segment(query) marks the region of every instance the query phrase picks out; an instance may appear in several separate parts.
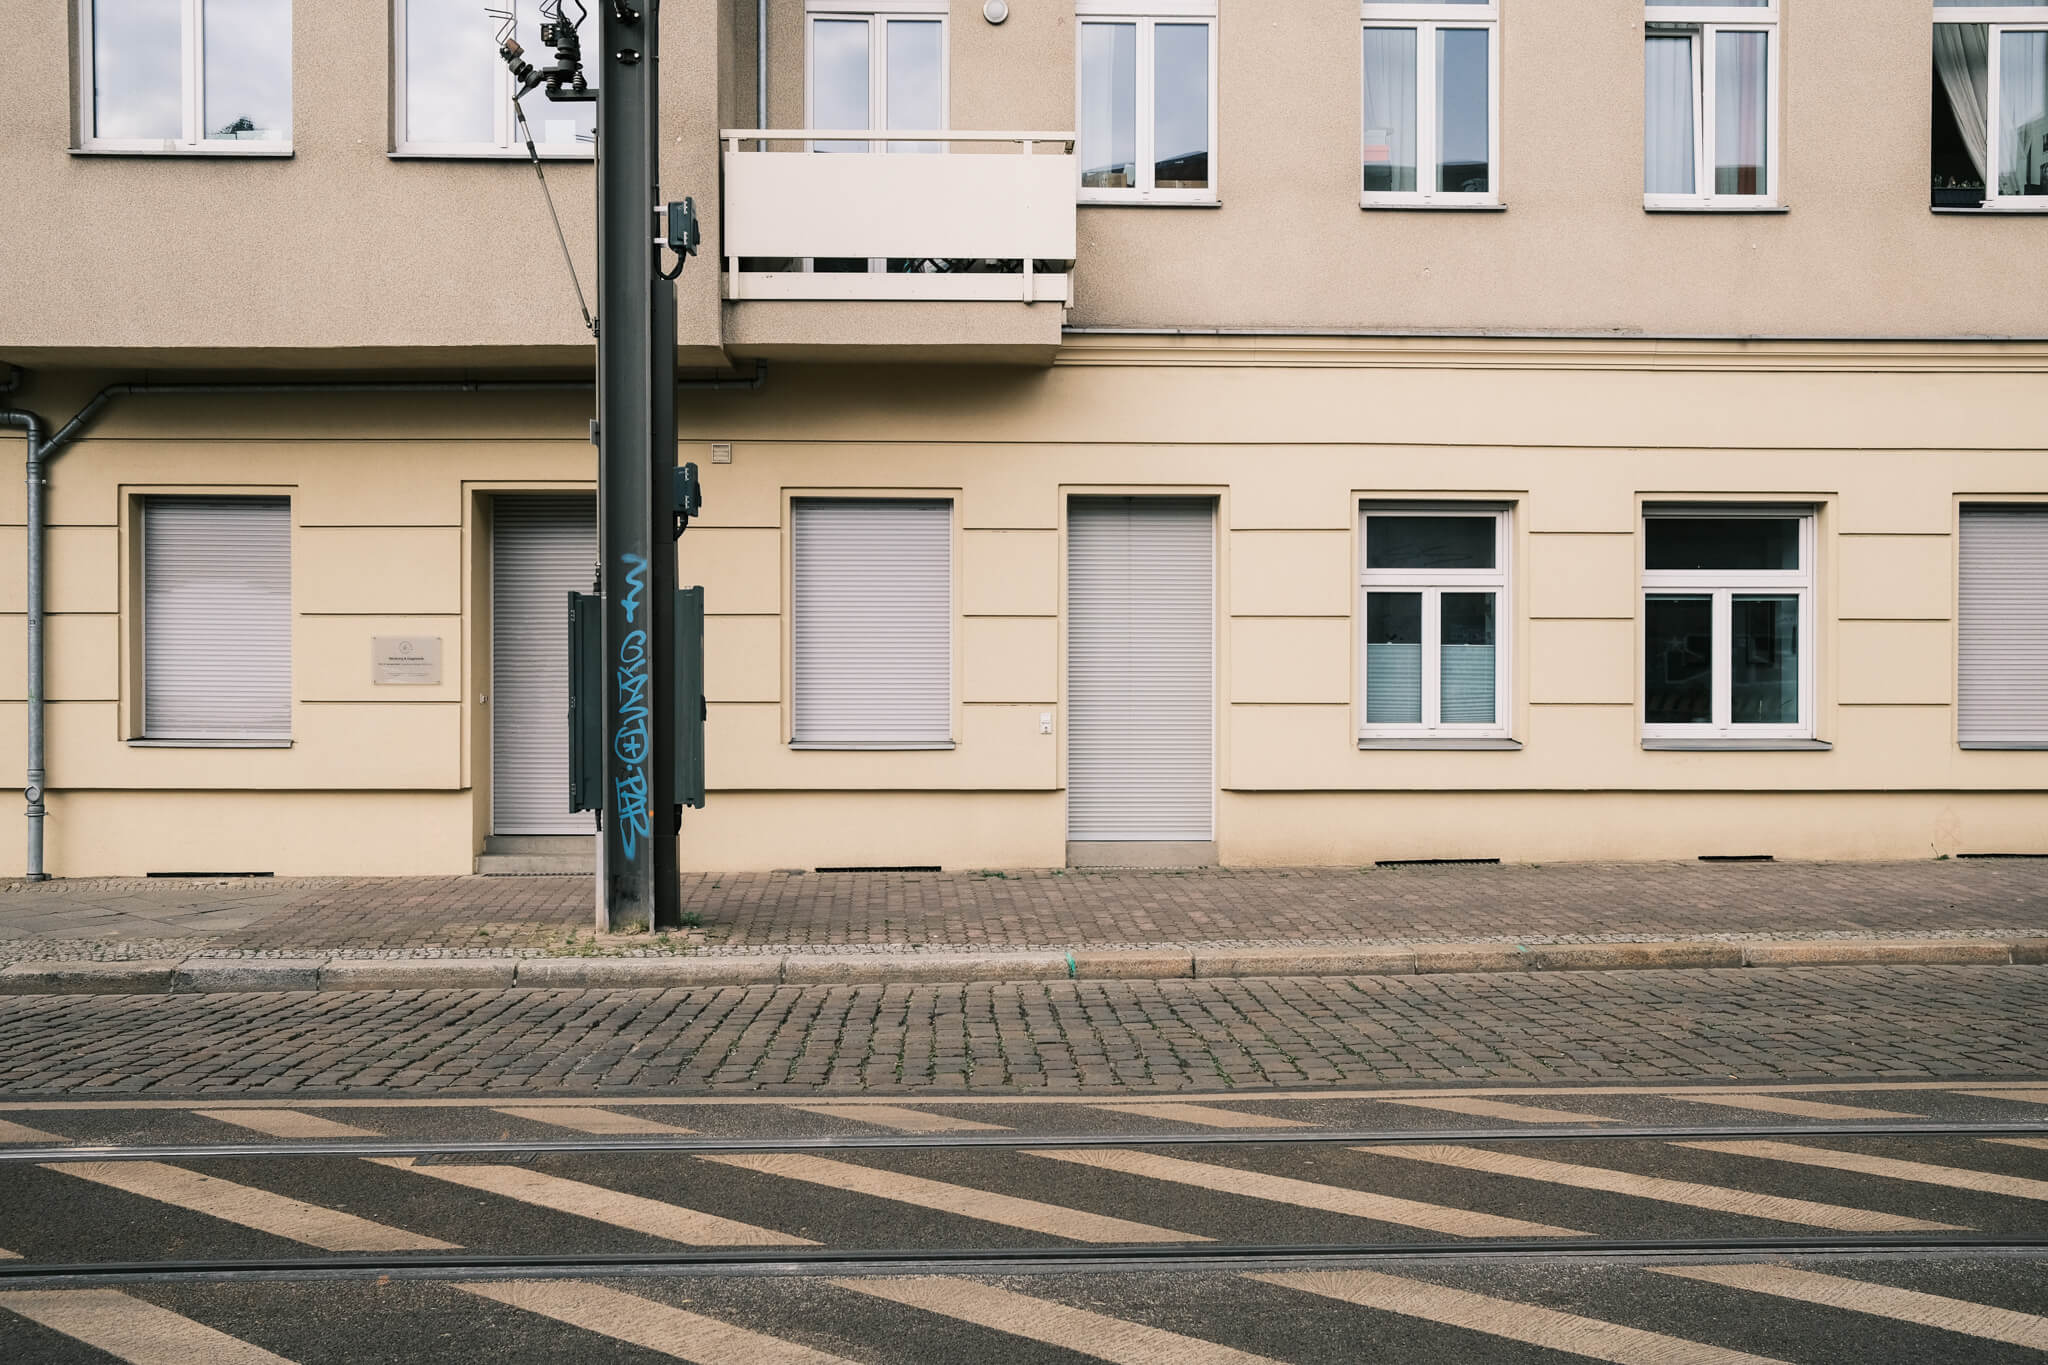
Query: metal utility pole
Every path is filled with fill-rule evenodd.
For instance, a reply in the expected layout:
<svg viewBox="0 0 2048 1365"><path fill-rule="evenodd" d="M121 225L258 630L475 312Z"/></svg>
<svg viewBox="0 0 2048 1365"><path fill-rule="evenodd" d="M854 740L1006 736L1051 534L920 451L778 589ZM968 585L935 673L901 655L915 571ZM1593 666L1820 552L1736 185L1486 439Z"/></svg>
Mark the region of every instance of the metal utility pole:
<svg viewBox="0 0 2048 1365"><path fill-rule="evenodd" d="M604 771L599 892L612 930L680 927L673 687L676 558L671 523L676 446L673 384L677 326L674 286L660 276L655 208L659 201L658 0L607 0L599 6L599 61L596 175L598 202L598 534L604 607L602 644L609 704L604 707Z"/></svg>

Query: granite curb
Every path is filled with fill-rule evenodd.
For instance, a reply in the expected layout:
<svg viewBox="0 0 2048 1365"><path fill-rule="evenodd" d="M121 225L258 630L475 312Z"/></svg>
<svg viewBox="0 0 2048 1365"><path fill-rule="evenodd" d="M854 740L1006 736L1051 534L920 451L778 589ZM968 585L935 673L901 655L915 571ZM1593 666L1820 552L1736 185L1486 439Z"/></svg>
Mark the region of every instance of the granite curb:
<svg viewBox="0 0 2048 1365"><path fill-rule="evenodd" d="M1849 939L1730 942L1701 940L1529 945L1496 942L1383 945L1305 944L1257 947L837 954L797 952L643 958L575 957L519 958L363 959L312 955L257 959L188 958L103 962L28 961L0 969L0 995L542 989L676 989L731 986L925 984L1062 980L1150 980L1519 972L1728 969L1895 965L2048 965L2048 937L2013 939Z"/></svg>

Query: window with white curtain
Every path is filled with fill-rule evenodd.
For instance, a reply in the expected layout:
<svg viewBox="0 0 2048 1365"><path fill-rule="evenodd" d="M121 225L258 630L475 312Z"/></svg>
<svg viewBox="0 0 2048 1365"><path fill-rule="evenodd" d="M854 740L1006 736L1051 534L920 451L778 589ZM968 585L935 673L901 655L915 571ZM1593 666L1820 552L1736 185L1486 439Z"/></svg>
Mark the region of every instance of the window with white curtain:
<svg viewBox="0 0 2048 1365"><path fill-rule="evenodd" d="M1078 145L1082 203L1213 202L1217 195L1216 0L1161 0L1135 8L1126 0L1080 0L1077 65Z"/></svg>
<svg viewBox="0 0 2048 1365"><path fill-rule="evenodd" d="M792 502L792 603L793 747L826 749L927 749L952 747L952 503L946 499L800 498Z"/></svg>
<svg viewBox="0 0 2048 1365"><path fill-rule="evenodd" d="M1497 163L1499 87L1498 0L1445 0L1439 3L1365 3L1362 7L1362 205L1386 207L1498 203Z"/></svg>
<svg viewBox="0 0 2048 1365"><path fill-rule="evenodd" d="M79 125L82 150L131 153L287 155L292 151L292 0L76 0L81 61Z"/></svg>
<svg viewBox="0 0 2048 1365"><path fill-rule="evenodd" d="M1645 510L1644 596L1644 740L1802 740L1813 735L1813 593L1814 517L1798 507L1716 507L1658 507Z"/></svg>
<svg viewBox="0 0 2048 1365"><path fill-rule="evenodd" d="M233 742L286 741L291 734L291 518L288 498L247 496L162 496L143 499L141 520L142 602L142 736L151 740Z"/></svg>
<svg viewBox="0 0 2048 1365"><path fill-rule="evenodd" d="M1778 202L1779 13L1777 0L1646 0L1644 188L1647 209L1774 208Z"/></svg>
<svg viewBox="0 0 2048 1365"><path fill-rule="evenodd" d="M473 0L398 0L394 7L394 148L398 155L457 157L526 157L526 131L519 127L511 74L498 54L497 23ZM589 158L594 154L595 102L556 102L548 99L543 86L519 100L537 152L545 158ZM536 69L552 65L554 50L540 40L538 9L528 6L520 10L515 36ZM596 50L595 16L581 27L587 83L595 89L601 65Z"/></svg>
<svg viewBox="0 0 2048 1365"><path fill-rule="evenodd" d="M1508 735L1508 515L1505 509L1462 505L1365 504L1362 509L1360 592L1362 707L1361 739L1442 740L1504 738Z"/></svg>
<svg viewBox="0 0 2048 1365"><path fill-rule="evenodd" d="M1933 49L1932 203L1935 208L2048 209L2048 3L2034 0L1934 0Z"/></svg>

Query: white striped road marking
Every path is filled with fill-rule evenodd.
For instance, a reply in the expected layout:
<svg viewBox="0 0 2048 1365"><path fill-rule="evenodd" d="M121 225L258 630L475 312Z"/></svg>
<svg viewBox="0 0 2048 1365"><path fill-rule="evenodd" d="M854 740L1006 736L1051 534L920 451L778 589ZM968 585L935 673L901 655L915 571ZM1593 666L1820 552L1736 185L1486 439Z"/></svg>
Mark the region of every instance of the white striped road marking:
<svg viewBox="0 0 2048 1365"><path fill-rule="evenodd" d="M2048 1318L1941 1296L1788 1267L1771 1265L1721 1265L1711 1266L1657 1268L1658 1273L1700 1280L1754 1293L1762 1293L1896 1320L2048 1352Z"/></svg>
<svg viewBox="0 0 2048 1365"><path fill-rule="evenodd" d="M211 1365L293 1365L289 1360L164 1308L110 1289L0 1292L0 1307L93 1347L131 1365L188 1365L195 1360Z"/></svg>
<svg viewBox="0 0 2048 1365"><path fill-rule="evenodd" d="M379 1138L383 1134L294 1109L201 1109L192 1111L197 1115L278 1138L326 1139L345 1138Z"/></svg>
<svg viewBox="0 0 2048 1365"><path fill-rule="evenodd" d="M1675 1096L1688 1102L1718 1105L1796 1117L1829 1120L1888 1119L1918 1119L1926 1116L1868 1107L1853 1106L1773 1095L1702 1094Z"/></svg>
<svg viewBox="0 0 2048 1365"><path fill-rule="evenodd" d="M518 1107L496 1107L495 1113L599 1136L658 1135L689 1135L697 1130L595 1107Z"/></svg>
<svg viewBox="0 0 2048 1365"><path fill-rule="evenodd" d="M970 1120L943 1114L935 1114L900 1106L828 1104L799 1104L789 1106L806 1112L856 1121L911 1133L935 1133L959 1131L1012 1131L1005 1126Z"/></svg>
<svg viewBox="0 0 2048 1365"><path fill-rule="evenodd" d="M61 1136L26 1126L0 1120L0 1143L47 1144L63 1144L69 1141Z"/></svg>
<svg viewBox="0 0 2048 1365"><path fill-rule="evenodd" d="M2048 1200L2048 1181L1778 1141L1743 1140L1739 1141L1683 1141L1672 1145L1732 1155L1753 1157L2015 1198Z"/></svg>
<svg viewBox="0 0 2048 1365"><path fill-rule="evenodd" d="M44 1163L41 1168L86 1180L166 1204L331 1251L399 1251L452 1250L456 1245L264 1190L158 1162Z"/></svg>
<svg viewBox="0 0 2048 1365"><path fill-rule="evenodd" d="M1214 1128L1245 1129L1311 1127L1315 1124L1263 1114L1189 1103L1170 1102L1166 1103L1126 1103L1092 1104L1089 1108L1125 1113L1162 1120Z"/></svg>
<svg viewBox="0 0 2048 1365"><path fill-rule="evenodd" d="M851 1278L830 1281L836 1286L1121 1365L1279 1365L1272 1360L1212 1342L975 1282L947 1277Z"/></svg>
<svg viewBox="0 0 2048 1365"><path fill-rule="evenodd" d="M1113 1150L1032 1150L1030 1155L1223 1193L1467 1237L1578 1237L1586 1235L1572 1230L1500 1216L1415 1201L1353 1189L1144 1152Z"/></svg>
<svg viewBox="0 0 2048 1365"><path fill-rule="evenodd" d="M1503 1119L1517 1122L1551 1124L1612 1123L1618 1121L1613 1118L1514 1103L1474 1098L1446 1097L1442 1098L1412 1098L1391 1100L1387 1102L1481 1117Z"/></svg>
<svg viewBox="0 0 2048 1365"><path fill-rule="evenodd" d="M444 1181L532 1205L688 1245L727 1246L808 1246L817 1244L800 1237L639 1196L515 1166L486 1164L418 1166L411 1157L365 1159L372 1163Z"/></svg>
<svg viewBox="0 0 2048 1365"><path fill-rule="evenodd" d="M1727 1188L1461 1146L1359 1147L1359 1152L1631 1196L1743 1216L1855 1232L1962 1230L1950 1225L1888 1214Z"/></svg>
<svg viewBox="0 0 2048 1365"><path fill-rule="evenodd" d="M2040 1150L2048 1150L2048 1138L2013 1137L2015 1138L1990 1138L1983 1141L2003 1145L2009 1145Z"/></svg>
<svg viewBox="0 0 2048 1365"><path fill-rule="evenodd" d="M2012 1100L2028 1103L2048 1105L2048 1089L1975 1089L1957 1092L1971 1097Z"/></svg>
<svg viewBox="0 0 2048 1365"><path fill-rule="evenodd" d="M1362 1306L1480 1332L1510 1340L1623 1365L1784 1365L1765 1357L1527 1304L1370 1271L1252 1273L1248 1278Z"/></svg>
<svg viewBox="0 0 2048 1365"><path fill-rule="evenodd" d="M698 1159L890 1200L982 1221L1082 1242L1105 1243L1202 1243L1211 1239L1075 1209L904 1174L886 1169L804 1155L705 1155Z"/></svg>
<svg viewBox="0 0 2048 1365"><path fill-rule="evenodd" d="M20 1253L9 1250L5 1248L0 1248L0 1259L23 1259Z"/></svg>
<svg viewBox="0 0 2048 1365"><path fill-rule="evenodd" d="M628 1293L582 1282L541 1280L455 1284L453 1288L698 1365L852 1365L843 1358Z"/></svg>

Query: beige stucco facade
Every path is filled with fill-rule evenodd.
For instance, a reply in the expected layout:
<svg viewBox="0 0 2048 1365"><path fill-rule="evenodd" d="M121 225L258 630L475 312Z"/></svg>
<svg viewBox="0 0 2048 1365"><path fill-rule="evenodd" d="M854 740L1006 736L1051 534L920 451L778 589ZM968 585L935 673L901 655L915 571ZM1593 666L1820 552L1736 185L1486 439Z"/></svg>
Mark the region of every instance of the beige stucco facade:
<svg viewBox="0 0 2048 1365"><path fill-rule="evenodd" d="M1068 860L1067 522L1074 496L1188 494L1215 500L1215 859L1241 867L1430 858L1864 858L2048 851L2048 751L1966 749L1957 742L1959 516L1970 503L2048 503L2047 218L1928 212L1928 9L1783 0L1782 213L1646 214L1641 199L1642 12L1590 0L1501 4L1500 213L1396 212L1360 208L1357 7L1221 0L1216 206L1080 208L1072 303L795 300L722 302L717 128L753 125L753 4L667 0L663 62L669 195L694 194L706 218L705 252L681 277L681 374L769 373L760 388L678 390L679 456L703 470L706 510L680 545L680 581L705 585L710 803L684 821L680 857L693 869L1054 866ZM593 486L587 393L469 393L122 397L53 466L48 529L48 870L59 876L185 871L468 873L491 831L492 513L500 497ZM15 193L0 202L0 358L30 371L10 403L62 420L107 384L143 378L576 378L590 362L530 170L520 162L393 158L386 1L298 2L292 156L227 160L79 155L75 97L36 92L0 138ZM1811 746L1774 751L1666 751L1644 743L1644 508L1717 503L1796 506L1814 517ZM853 494L946 499L952 506L952 749L836 752L793 748L792 499ZM139 500L184 491L290 498L292 736L284 748L140 747ZM1361 749L1360 506L1402 502L1506 508L1509 552L1502 634L1510 747ZM1000 28L958 0L947 13L952 128L1058 130L1075 124L1072 6L1018 3ZM0 488L0 774L24 770L24 501L19 480ZM804 127L804 5L771 0L770 124ZM371 681L373 638L439 637L443 682L402 688ZM72 27L54 4L18 16L17 58L76 81ZM549 167L572 246L590 280L587 166ZM0 834L0 876L21 871L21 840ZM136 250L109 243L107 222L148 228Z"/></svg>

